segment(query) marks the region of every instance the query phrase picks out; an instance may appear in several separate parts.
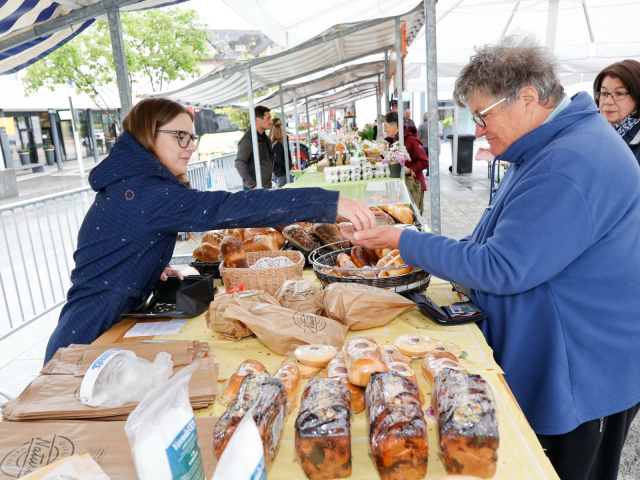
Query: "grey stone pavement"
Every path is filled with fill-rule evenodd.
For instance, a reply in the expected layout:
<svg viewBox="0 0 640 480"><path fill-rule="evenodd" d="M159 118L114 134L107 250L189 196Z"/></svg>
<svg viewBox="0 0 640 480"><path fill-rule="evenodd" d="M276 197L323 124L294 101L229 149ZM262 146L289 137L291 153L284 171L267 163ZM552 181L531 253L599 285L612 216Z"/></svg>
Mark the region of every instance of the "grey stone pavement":
<svg viewBox="0 0 640 480"><path fill-rule="evenodd" d="M487 173L487 162L474 162L472 174L453 175L447 170L451 164L451 155L449 145L444 142L440 159L441 185L441 226L442 234L452 238L459 239L471 233L488 203L490 183ZM56 326L61 306L31 324L26 326L0 342L0 390L16 397L38 374L42 366L46 345L49 337ZM44 167L48 170L43 174L21 174L18 178L20 195L18 199L0 201L0 206L89 185L86 178L80 179L76 162L65 162L65 172L58 172L56 167ZM623 453L618 480L640 480L640 415L633 423ZM175 252L186 253L192 251L194 246L191 241L179 242ZM429 224L430 199L427 191L424 208L424 220ZM87 173L95 165L92 159L85 159L84 165Z"/></svg>

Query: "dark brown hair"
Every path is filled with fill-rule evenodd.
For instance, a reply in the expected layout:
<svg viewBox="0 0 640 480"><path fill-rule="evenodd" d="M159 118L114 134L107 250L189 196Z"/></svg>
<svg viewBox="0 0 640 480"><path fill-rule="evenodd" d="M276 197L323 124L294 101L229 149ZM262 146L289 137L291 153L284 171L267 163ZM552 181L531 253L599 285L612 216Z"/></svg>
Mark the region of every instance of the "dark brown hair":
<svg viewBox="0 0 640 480"><path fill-rule="evenodd" d="M255 117L258 118L263 119L265 114L271 112L269 111L271 110L266 107L262 106L258 106L256 107L255 108Z"/></svg>
<svg viewBox="0 0 640 480"><path fill-rule="evenodd" d="M619 79L623 84L636 104L636 113L632 118L640 118L640 109L638 109L638 102L640 99L640 62L628 59L611 65L602 70L597 76L593 85L595 102L599 107L599 101L595 97L595 93L600 90L604 78L608 76Z"/></svg>
<svg viewBox="0 0 640 480"><path fill-rule="evenodd" d="M383 122L387 123L389 125L398 125L398 116L397 112L388 112L383 118Z"/></svg>
<svg viewBox="0 0 640 480"><path fill-rule="evenodd" d="M132 108L122 123L123 129L129 132L134 138L139 143L152 155L157 159L160 160L155 149L155 142L156 130L160 129L180 114L185 113L194 121L194 116L192 112L180 104L171 100L163 98L150 98L141 101Z"/></svg>

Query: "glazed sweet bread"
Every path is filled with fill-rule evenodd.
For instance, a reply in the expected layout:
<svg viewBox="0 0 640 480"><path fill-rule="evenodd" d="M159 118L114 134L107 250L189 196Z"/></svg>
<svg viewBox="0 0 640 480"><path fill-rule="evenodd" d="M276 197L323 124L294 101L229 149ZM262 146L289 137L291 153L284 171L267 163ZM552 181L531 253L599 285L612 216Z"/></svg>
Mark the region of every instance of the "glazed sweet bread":
<svg viewBox="0 0 640 480"><path fill-rule="evenodd" d="M462 350L460 346L456 344L450 342L442 341L437 341L437 345L435 345L433 349L429 350L434 353L442 353L446 352L450 353L456 357L460 357Z"/></svg>
<svg viewBox="0 0 640 480"><path fill-rule="evenodd" d="M436 348L438 341L426 335L416 334L405 334L400 336L394 341L394 345L399 349L401 353L410 357L421 357Z"/></svg>
<svg viewBox="0 0 640 480"><path fill-rule="evenodd" d="M202 243L209 243L215 245L219 245L225 235L222 232L218 231L210 231L204 233L201 240Z"/></svg>
<svg viewBox="0 0 640 480"><path fill-rule="evenodd" d="M309 378L313 377L321 371L321 369L316 367L312 367L303 364L297 360L295 356L291 356L284 359L281 364L283 366L288 365L292 365L296 366L299 370L302 378Z"/></svg>
<svg viewBox="0 0 640 480"><path fill-rule="evenodd" d="M202 262L219 262L220 248L216 245L210 243L204 242L194 249L193 254L192 254L195 259Z"/></svg>
<svg viewBox="0 0 640 480"><path fill-rule="evenodd" d="M409 273L414 269L410 266L406 266L403 268L394 268L380 271L379 277L385 277L403 275ZM399 254L389 260L383 267L393 267L406 265Z"/></svg>
<svg viewBox="0 0 640 480"><path fill-rule="evenodd" d="M282 365L276 372L273 377L281 380L285 386L288 399L288 407L287 414L296 407L297 401L297 397L301 380L301 373L297 366L293 365Z"/></svg>
<svg viewBox="0 0 640 480"><path fill-rule="evenodd" d="M275 239L278 249L282 249L285 246L286 240L283 235L279 232L274 230L270 230L265 232L261 233L262 236L266 236L271 237Z"/></svg>
<svg viewBox="0 0 640 480"><path fill-rule="evenodd" d="M350 398L348 388L335 379L331 378L318 378L310 381L302 395L299 413L295 423L295 449L305 473L309 479L329 479L350 477L351 472Z"/></svg>
<svg viewBox="0 0 640 480"><path fill-rule="evenodd" d="M245 242L257 236L273 230L270 228L245 228L247 229L243 229L243 241Z"/></svg>
<svg viewBox="0 0 640 480"><path fill-rule="evenodd" d="M447 352L441 352L439 353L429 353L425 355L421 363L421 367L423 374L429 385L433 385L435 378L444 371L445 368L448 368L461 371L466 371L460 364L458 358Z"/></svg>
<svg viewBox="0 0 640 480"><path fill-rule="evenodd" d="M249 268L242 242L235 236L227 235L222 241L220 245L220 250L225 268Z"/></svg>
<svg viewBox="0 0 640 480"><path fill-rule="evenodd" d="M344 354L340 351L333 360L330 361L326 368L322 370L320 376L325 377L338 379L342 383L349 389L352 409L355 414L362 412L365 408L365 392L364 388L352 384L348 379L347 367L345 361Z"/></svg>
<svg viewBox="0 0 640 480"><path fill-rule="evenodd" d="M393 354L384 356L388 369L396 372L408 378L414 382L418 388L418 391L421 404L424 404L425 400L422 392L419 387L418 381L416 377L415 372L411 366L410 359L408 362L403 354Z"/></svg>
<svg viewBox="0 0 640 480"><path fill-rule="evenodd" d="M351 249L350 254L350 258L357 268L371 267L372 265L367 256L364 248L360 246L356 246Z"/></svg>
<svg viewBox="0 0 640 480"><path fill-rule="evenodd" d="M396 256L400 254L399 249L390 249L387 248L383 249L375 249L375 253L378 258L376 265L377 267L381 267L392 259Z"/></svg>
<svg viewBox="0 0 640 480"><path fill-rule="evenodd" d="M275 238L271 236L263 235L260 234L255 236L250 239L243 242L243 247L246 252L277 251L279 250L277 242Z"/></svg>
<svg viewBox="0 0 640 480"><path fill-rule="evenodd" d="M224 236L234 236L240 240L240 241L244 241L244 229L226 229L222 232Z"/></svg>
<svg viewBox="0 0 640 480"><path fill-rule="evenodd" d="M337 355L338 351L336 348L330 345L303 345L296 348L294 355L299 362L310 367L321 368L327 366L332 359Z"/></svg>
<svg viewBox="0 0 640 480"><path fill-rule="evenodd" d="M381 348L383 348L383 354L386 356L396 355L400 355L404 357L405 361L409 363L411 362L411 358L410 357L403 354L401 352L395 345L385 345Z"/></svg>
<svg viewBox="0 0 640 480"><path fill-rule="evenodd" d="M260 361L249 359L239 365L238 369L236 371L229 379L226 387L221 397L221 402L226 406L235 397L245 376L251 373L265 372L266 370L265 366Z"/></svg>
<svg viewBox="0 0 640 480"><path fill-rule="evenodd" d="M343 347L343 351L347 368L349 381L353 384L362 387L366 387L373 372L383 372L387 370L387 367L383 357L381 349L374 339L368 336L357 336L348 340Z"/></svg>

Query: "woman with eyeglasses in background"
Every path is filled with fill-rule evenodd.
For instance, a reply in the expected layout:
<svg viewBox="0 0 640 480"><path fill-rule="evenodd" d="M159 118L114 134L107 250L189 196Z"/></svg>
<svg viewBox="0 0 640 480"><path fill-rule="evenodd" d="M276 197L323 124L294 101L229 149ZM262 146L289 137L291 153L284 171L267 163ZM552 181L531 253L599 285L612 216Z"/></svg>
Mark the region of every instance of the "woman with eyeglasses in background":
<svg viewBox="0 0 640 480"><path fill-rule="evenodd" d="M594 82L594 93L595 101L599 108L600 112L615 129L632 151L640 165L640 110L637 105L640 98L640 62L633 60L624 60L607 67L599 73Z"/></svg>
<svg viewBox="0 0 640 480"><path fill-rule="evenodd" d="M279 226L301 221L335 223L337 213L347 218L359 229L375 226L373 214L363 202L340 196L337 192L316 188L291 191L260 189L235 193L223 191L200 191L188 188L186 175L189 161L196 148L192 113L180 104L167 99L157 98L144 100L132 108L122 124L124 130L107 158L90 172L89 182L96 195L79 231L70 288L57 326L48 343L45 362L49 361L58 349L73 344L90 344L122 318L122 314L141 309L157 281L167 279L169 275L183 276L169 266L179 231L203 231L226 228Z"/></svg>

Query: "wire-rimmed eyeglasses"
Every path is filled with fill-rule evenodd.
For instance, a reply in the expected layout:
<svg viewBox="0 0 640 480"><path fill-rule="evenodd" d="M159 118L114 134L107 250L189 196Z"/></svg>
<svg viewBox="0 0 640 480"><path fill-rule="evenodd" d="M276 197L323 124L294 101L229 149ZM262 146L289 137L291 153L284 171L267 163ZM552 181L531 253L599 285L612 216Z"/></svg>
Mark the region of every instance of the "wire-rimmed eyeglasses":
<svg viewBox="0 0 640 480"><path fill-rule="evenodd" d="M472 115L472 119L476 125L480 126L483 130L486 128L486 123L483 117L487 112L498 105L506 100L510 96L508 95L480 112Z"/></svg>
<svg viewBox="0 0 640 480"><path fill-rule="evenodd" d="M621 101L625 99L629 93L620 91L616 92L600 92L600 91L595 93L595 98L600 102L604 102L610 95L613 101Z"/></svg>
<svg viewBox="0 0 640 480"><path fill-rule="evenodd" d="M186 131L170 130L155 130L158 132L173 134L178 141L179 146L182 148L187 148L192 141L195 143L198 139L198 136L194 134L190 134L190 133Z"/></svg>

